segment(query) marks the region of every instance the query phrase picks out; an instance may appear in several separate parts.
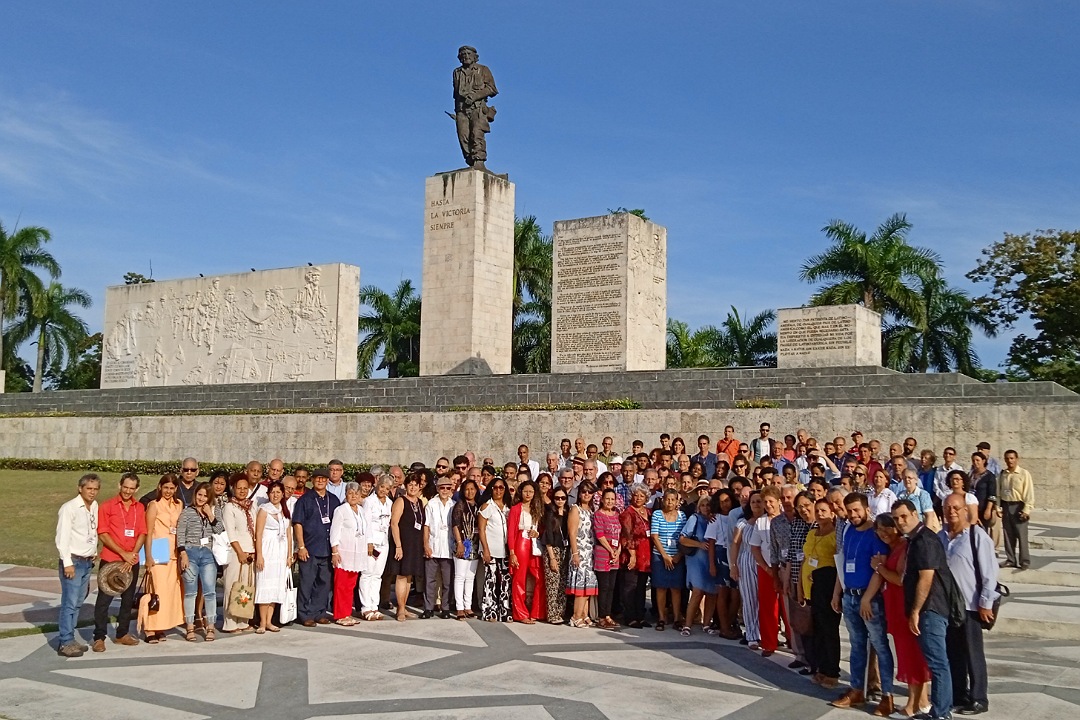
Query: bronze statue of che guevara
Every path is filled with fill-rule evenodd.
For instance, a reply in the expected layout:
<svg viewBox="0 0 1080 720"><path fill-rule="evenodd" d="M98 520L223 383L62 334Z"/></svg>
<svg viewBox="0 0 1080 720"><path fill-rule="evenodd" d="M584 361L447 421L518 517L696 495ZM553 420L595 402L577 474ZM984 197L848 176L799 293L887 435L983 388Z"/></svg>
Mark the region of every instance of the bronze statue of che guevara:
<svg viewBox="0 0 1080 720"><path fill-rule="evenodd" d="M490 124L496 115L496 109L486 103L487 99L496 96L498 92L491 71L477 62L478 56L476 49L470 46L462 46L457 53L461 66L453 70L454 114L461 151L468 166L486 171L485 162L487 158L485 133L490 132Z"/></svg>

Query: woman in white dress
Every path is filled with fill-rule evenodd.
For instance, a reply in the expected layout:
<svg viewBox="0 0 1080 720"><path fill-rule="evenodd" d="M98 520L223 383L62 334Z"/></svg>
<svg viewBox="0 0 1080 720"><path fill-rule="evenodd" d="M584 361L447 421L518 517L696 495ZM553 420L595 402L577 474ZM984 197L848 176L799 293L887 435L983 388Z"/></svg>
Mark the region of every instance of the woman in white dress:
<svg viewBox="0 0 1080 720"><path fill-rule="evenodd" d="M361 616L364 620L373 621L380 620L384 617L378 610L384 568L389 554L389 529L392 511L392 502L390 496L394 483L392 476L383 473L377 480L375 491L364 500L363 507L369 530L367 538L368 545L367 552L370 559L368 566L359 579L359 589L361 604Z"/></svg>
<svg viewBox="0 0 1080 720"><path fill-rule="evenodd" d="M274 604L285 602L286 581L292 562L292 535L288 510L284 502L284 488L281 482L272 482L267 491L268 501L259 509L256 524L257 566L255 601L259 609L260 625L255 633L262 634L267 631L278 632L279 628L271 623L271 618Z"/></svg>
<svg viewBox="0 0 1080 720"><path fill-rule="evenodd" d="M246 581L253 582L254 573L248 574L254 566L257 557L255 543L255 514L253 504L249 498L250 484L246 477L241 476L234 483L232 496L224 508L222 518L229 541L228 557L223 579L223 586L227 598L223 613L222 632L233 633L253 629L248 619L232 615L230 594L233 584L243 576Z"/></svg>
<svg viewBox="0 0 1080 720"><path fill-rule="evenodd" d="M333 618L338 625L354 626L358 621L353 617L354 597L358 580L362 572L366 572L368 564L368 521L361 505L362 493L358 482L348 482L345 489L346 502L338 506L334 512L330 531L331 561L334 567L333 604Z"/></svg>

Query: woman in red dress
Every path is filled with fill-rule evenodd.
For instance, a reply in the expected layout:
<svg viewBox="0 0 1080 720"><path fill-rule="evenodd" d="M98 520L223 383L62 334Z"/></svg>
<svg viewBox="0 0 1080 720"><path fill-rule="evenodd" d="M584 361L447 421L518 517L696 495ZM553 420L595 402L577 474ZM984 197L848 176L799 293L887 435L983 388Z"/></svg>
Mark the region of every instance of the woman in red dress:
<svg viewBox="0 0 1080 720"><path fill-rule="evenodd" d="M875 519L875 530L879 538L889 546L889 556L876 555L870 560L875 573L862 599L861 614L866 617L871 614L870 600L883 588L887 630L893 637L896 651L896 679L909 687L908 700L901 713L909 718L918 713L927 712L930 706L927 685L931 679L927 663L915 635L911 633L905 611L904 594L902 579L906 563L907 541L899 531L890 513L881 513Z"/></svg>

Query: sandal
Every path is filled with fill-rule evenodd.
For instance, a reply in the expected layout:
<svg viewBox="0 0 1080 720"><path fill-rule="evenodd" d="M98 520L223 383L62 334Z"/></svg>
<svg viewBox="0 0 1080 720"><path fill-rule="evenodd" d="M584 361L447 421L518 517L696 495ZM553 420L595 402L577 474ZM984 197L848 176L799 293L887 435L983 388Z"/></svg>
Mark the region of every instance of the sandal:
<svg viewBox="0 0 1080 720"><path fill-rule="evenodd" d="M691 630L689 626L684 626L680 630L681 636L685 637L689 637L691 634Z"/></svg>
<svg viewBox="0 0 1080 720"><path fill-rule="evenodd" d="M209 627L205 630L204 637L204 642L210 642L215 640L215 631L213 627Z"/></svg>
<svg viewBox="0 0 1080 720"><path fill-rule="evenodd" d="M267 626L267 631L275 633L280 632L280 627L272 625L268 625L270 626Z"/></svg>
<svg viewBox="0 0 1080 720"><path fill-rule="evenodd" d="M260 627L255 630L255 634L261 635L266 633L266 629L261 627Z"/></svg>
<svg viewBox="0 0 1080 720"><path fill-rule="evenodd" d="M159 642L158 636L155 634L153 635L148 635L145 641L149 644L158 644Z"/></svg>
<svg viewBox="0 0 1080 720"><path fill-rule="evenodd" d="M665 630L666 625L664 620L658 620L654 627L655 631L661 631Z"/></svg>
<svg viewBox="0 0 1080 720"><path fill-rule="evenodd" d="M196 635L194 626L187 626L186 630L185 639L190 642L195 642L197 638Z"/></svg>

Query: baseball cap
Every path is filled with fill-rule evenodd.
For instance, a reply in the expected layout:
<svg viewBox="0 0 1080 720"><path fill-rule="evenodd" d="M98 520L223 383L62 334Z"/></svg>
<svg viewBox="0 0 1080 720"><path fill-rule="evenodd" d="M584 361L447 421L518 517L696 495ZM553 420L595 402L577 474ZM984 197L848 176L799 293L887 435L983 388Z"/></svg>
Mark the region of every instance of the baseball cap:
<svg viewBox="0 0 1080 720"><path fill-rule="evenodd" d="M452 487L453 483L451 479L446 476L444 476L437 481L437 487Z"/></svg>

